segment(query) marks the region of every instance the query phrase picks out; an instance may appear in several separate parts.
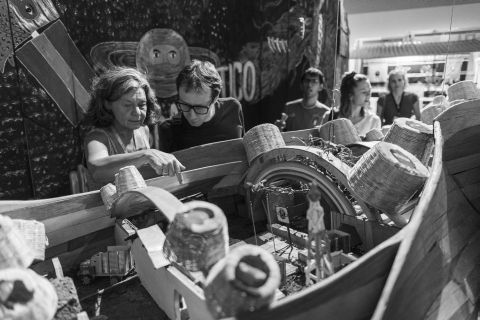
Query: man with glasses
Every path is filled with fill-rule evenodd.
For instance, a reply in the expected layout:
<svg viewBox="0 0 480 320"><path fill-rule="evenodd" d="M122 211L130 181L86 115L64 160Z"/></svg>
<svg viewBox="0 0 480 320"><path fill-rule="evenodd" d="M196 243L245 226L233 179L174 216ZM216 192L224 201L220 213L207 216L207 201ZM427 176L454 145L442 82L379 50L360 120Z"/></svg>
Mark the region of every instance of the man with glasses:
<svg viewBox="0 0 480 320"><path fill-rule="evenodd" d="M323 92L324 88L324 76L322 72L315 68L311 67L304 72L301 79L303 96L302 98L292 101L286 103L282 119L276 121L275 124L281 129L287 131L292 131L312 128L321 124L324 114L331 109L330 108L318 101L320 92Z"/></svg>
<svg viewBox="0 0 480 320"><path fill-rule="evenodd" d="M219 98L222 87L222 79L212 63L204 61L194 60L181 71L176 80L176 84L178 92L178 99L176 103L179 113L159 126L159 148L163 151L171 152L203 144L242 137L244 132L244 123L242 109L240 102L233 98Z"/></svg>

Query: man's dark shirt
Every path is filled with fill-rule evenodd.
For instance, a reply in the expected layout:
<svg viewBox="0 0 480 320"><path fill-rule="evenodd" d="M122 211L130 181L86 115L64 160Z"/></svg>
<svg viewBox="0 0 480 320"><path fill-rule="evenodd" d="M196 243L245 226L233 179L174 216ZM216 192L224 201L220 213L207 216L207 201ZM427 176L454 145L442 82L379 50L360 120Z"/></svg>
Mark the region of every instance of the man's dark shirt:
<svg viewBox="0 0 480 320"><path fill-rule="evenodd" d="M171 152L196 146L203 144L238 138L242 137L244 132L244 122L242 108L240 102L234 98L219 98L213 107L215 107L215 113L212 119L198 127L191 126L181 113L161 124L159 128L159 149L166 152Z"/></svg>
<svg viewBox="0 0 480 320"><path fill-rule="evenodd" d="M317 101L316 105L308 109L304 108L302 103L302 99L298 99L287 103L285 107L285 112L288 117L286 121L286 125L285 130L290 131L308 129L312 128L321 124L324 114L331 109Z"/></svg>

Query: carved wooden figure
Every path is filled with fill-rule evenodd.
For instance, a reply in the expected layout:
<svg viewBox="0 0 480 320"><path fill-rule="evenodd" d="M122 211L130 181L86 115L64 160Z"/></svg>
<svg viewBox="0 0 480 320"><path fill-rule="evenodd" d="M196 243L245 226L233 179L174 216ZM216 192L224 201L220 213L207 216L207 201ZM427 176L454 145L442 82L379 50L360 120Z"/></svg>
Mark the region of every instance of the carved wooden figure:
<svg viewBox="0 0 480 320"><path fill-rule="evenodd" d="M320 187L316 184L312 183L311 188L307 195L307 198L309 202L309 209L307 210L308 228L308 240L307 247L308 255L307 266L305 270L306 276L306 285L314 284L311 277L312 268L315 266L316 276L316 280L324 279L334 273L333 263L330 254L330 242L326 230L324 222L324 210L320 203L321 196Z"/></svg>

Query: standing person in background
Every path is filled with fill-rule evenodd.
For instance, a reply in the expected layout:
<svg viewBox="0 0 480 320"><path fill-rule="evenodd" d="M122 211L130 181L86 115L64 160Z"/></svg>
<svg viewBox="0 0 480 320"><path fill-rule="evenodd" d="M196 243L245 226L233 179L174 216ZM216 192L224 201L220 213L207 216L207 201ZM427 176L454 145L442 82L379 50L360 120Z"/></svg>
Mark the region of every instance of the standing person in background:
<svg viewBox="0 0 480 320"><path fill-rule="evenodd" d="M234 98L219 98L222 87L222 80L214 65L206 61L194 60L181 71L176 80L178 95L177 107L180 113L159 126L159 149L169 152L184 149L203 144L242 137L244 133L244 122L241 104Z"/></svg>
<svg viewBox="0 0 480 320"><path fill-rule="evenodd" d="M339 110L333 110L325 114L323 121L323 123L338 118L346 118L352 121L360 136L365 136L367 132L375 128L380 129L381 125L380 118L369 110L368 106L370 102L371 86L368 78L364 75L352 71L343 75L340 88L340 106Z"/></svg>
<svg viewBox="0 0 480 320"><path fill-rule="evenodd" d="M324 89L324 76L322 72L315 68L311 67L304 72L301 79L303 97L293 101L287 102L284 109L285 116L283 116L281 120L276 120L275 123L281 130L292 131L312 128L321 124L324 114L331 109L318 101L319 95Z"/></svg>
<svg viewBox="0 0 480 320"><path fill-rule="evenodd" d="M85 156L89 172L91 176L89 180L89 188L98 188L109 182L114 181L114 176L123 166L134 165L143 173L146 167L151 167L159 175L175 175L185 168L173 155L150 148L148 124L154 123L159 112L159 108L153 95L152 90L143 74L132 68L121 67L109 70L94 80L89 107L85 120L86 124L94 127L86 135L84 141Z"/></svg>
<svg viewBox="0 0 480 320"><path fill-rule="evenodd" d="M419 105L419 99L417 95L413 93L405 92L405 89L408 82L405 72L396 68L389 73L388 82L388 86L389 94L386 95L379 98L377 104L377 115L379 115L382 121L382 125L387 125L392 124L394 119L398 117L404 117L409 118L414 114L417 120L421 120L421 117Z"/></svg>

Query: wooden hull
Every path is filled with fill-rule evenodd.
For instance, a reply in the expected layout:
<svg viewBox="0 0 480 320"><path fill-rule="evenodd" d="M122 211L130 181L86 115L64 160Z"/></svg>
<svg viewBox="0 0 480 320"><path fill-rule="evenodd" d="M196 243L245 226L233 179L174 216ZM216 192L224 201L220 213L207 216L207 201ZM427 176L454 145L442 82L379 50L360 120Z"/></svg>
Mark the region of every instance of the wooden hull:
<svg viewBox="0 0 480 320"><path fill-rule="evenodd" d="M453 107L438 117L435 123L435 152L432 171L409 224L395 235L377 246L359 259L329 278L301 292L277 301L267 310L258 311L244 317L250 319L311 319L320 317L330 319L476 319L480 286L480 191L480 143L480 117L468 117L480 107L478 100ZM98 191L83 194L44 200L15 202L7 201L0 204L0 214L6 214L14 218L34 219L44 222L50 242L47 257L60 256L65 267L71 267L103 245L113 240L113 220L105 211ZM241 138L220 143L201 146L177 152L177 157L191 170L184 173L184 185L179 185L175 178L164 177L147 180L148 185L161 187L179 197L199 190L221 195L244 191L238 186L246 174L247 166ZM317 135L316 129L284 134L287 145L301 145L295 137L305 137L309 134ZM344 179L341 170L332 170L340 182ZM202 297L201 293L194 304L201 303Z"/></svg>
<svg viewBox="0 0 480 320"><path fill-rule="evenodd" d="M408 235L402 242L393 267L372 319L477 319L480 293L480 120L479 112L480 100L458 104L439 115L434 124L435 140L435 153L431 176L428 180L419 203L408 226Z"/></svg>

